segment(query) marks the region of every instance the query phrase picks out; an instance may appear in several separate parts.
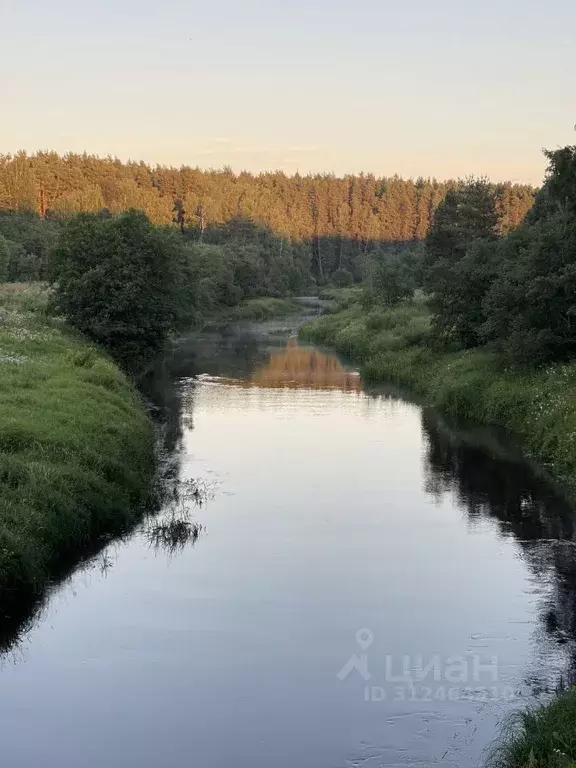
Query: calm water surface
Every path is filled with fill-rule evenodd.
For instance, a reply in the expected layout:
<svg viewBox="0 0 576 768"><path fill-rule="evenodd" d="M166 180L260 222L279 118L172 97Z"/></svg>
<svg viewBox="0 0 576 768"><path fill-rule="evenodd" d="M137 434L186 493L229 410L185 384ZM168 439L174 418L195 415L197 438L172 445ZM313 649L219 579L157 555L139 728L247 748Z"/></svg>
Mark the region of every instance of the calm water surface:
<svg viewBox="0 0 576 768"><path fill-rule="evenodd" d="M159 547L150 521L123 543L114 545L55 592L31 628L3 658L0 670L0 764L9 768L181 768L378 768L382 766L479 765L497 724L507 712L553 686L571 669L575 635L576 571L572 509L542 480L503 447L494 434L454 431L431 412L397 396L365 390L357 374L326 352L302 346L273 326L209 333L183 341L173 363L178 375L173 459L182 480L199 480L208 500L190 512L203 529L194 545Z"/></svg>

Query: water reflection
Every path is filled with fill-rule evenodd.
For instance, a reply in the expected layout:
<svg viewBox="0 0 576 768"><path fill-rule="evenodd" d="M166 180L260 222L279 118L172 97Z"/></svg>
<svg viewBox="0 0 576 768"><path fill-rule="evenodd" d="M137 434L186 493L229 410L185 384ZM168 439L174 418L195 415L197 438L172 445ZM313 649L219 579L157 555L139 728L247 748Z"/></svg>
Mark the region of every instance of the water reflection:
<svg viewBox="0 0 576 768"><path fill-rule="evenodd" d="M324 390L333 389L358 393L362 391L361 379L357 372L347 370L334 355L325 353L316 348L299 345L298 340L294 338L289 340L285 348L272 352L267 363L259 365L249 377L243 380L223 378L221 382L248 387Z"/></svg>
<svg viewBox="0 0 576 768"><path fill-rule="evenodd" d="M174 517L163 522L159 522L149 528L146 533L149 541L155 550L163 551L171 556L178 553L182 552L186 546L190 544L194 546L199 536L203 529L203 526L197 522L182 518Z"/></svg>
<svg viewBox="0 0 576 768"><path fill-rule="evenodd" d="M439 500L449 493L465 511L471 524L476 526L484 521L495 522L501 536L514 538L519 544L519 551L533 575L534 589L541 593L539 608L539 627L542 634L564 649L566 666L563 679L573 680L576 669L576 520L573 506L549 480L524 461L513 451L508 451L491 436L488 440L480 431L456 431L436 414L425 408L422 413L422 426L426 438L425 469L425 489Z"/></svg>
<svg viewBox="0 0 576 768"><path fill-rule="evenodd" d="M484 436L488 433L478 430L455 430L436 414L425 408L422 415L423 430L427 438L426 490L439 497L449 491L455 493L461 505L465 506L472 519L488 516L496 520L503 535L511 533L520 540L538 540L542 539L573 540L576 528L572 504L551 484L549 479L532 467L518 454L490 436L490 441Z"/></svg>
<svg viewBox="0 0 576 768"><path fill-rule="evenodd" d="M195 511L204 506L214 495L216 487L215 483L204 480L193 479L184 481L178 481L165 487L165 496L163 500L161 512L150 520L144 529L144 534L153 549L172 556L183 551L189 545L194 546L200 535L204 530L204 526L194 518Z"/></svg>
<svg viewBox="0 0 576 768"><path fill-rule="evenodd" d="M248 329L223 328L218 330L209 329L178 340L175 346L173 355L175 362L173 369L174 375L179 379L193 376L198 373L214 376L224 376L244 379L250 376L257 365L266 364L269 358L270 335L259 331L252 331Z"/></svg>
<svg viewBox="0 0 576 768"><path fill-rule="evenodd" d="M339 389L344 391L361 392L361 380L357 373L346 370L337 358L331 354L326 354L315 348L307 347L301 347L296 339L291 339L285 349L272 354L267 365L258 368L250 378L249 385L254 386L273 388Z"/></svg>

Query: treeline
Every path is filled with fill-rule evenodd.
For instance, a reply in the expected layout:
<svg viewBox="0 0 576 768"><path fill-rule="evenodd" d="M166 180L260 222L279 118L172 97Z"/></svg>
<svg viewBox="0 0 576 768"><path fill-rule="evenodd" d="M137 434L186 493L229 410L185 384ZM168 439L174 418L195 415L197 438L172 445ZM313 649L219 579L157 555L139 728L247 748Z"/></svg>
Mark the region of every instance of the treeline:
<svg viewBox="0 0 576 768"><path fill-rule="evenodd" d="M576 145L545 153L549 163L545 182L531 211L517 228L504 237L499 234L497 204L493 189L483 180L475 180L449 192L437 211L427 238L422 274L424 288L429 295L433 318L434 341L443 347L470 348L488 344L499 351L509 360L525 364L539 364L551 361L565 361L576 357Z"/></svg>
<svg viewBox="0 0 576 768"><path fill-rule="evenodd" d="M405 250L373 251L365 261L362 298L365 307L393 306L410 299L417 288L421 289L431 311L432 332L426 343L442 352L488 346L512 362L538 364L550 361L566 361L576 357L576 145L545 153L549 163L545 180L533 206L519 226L503 236L501 229L497 195L493 186L483 179L471 179L448 191L435 213L426 240Z"/></svg>
<svg viewBox="0 0 576 768"><path fill-rule="evenodd" d="M212 243L221 238L221 226L235 219L247 219L273 232L286 242L306 244L310 257L310 268L319 282L324 283L338 270L344 270L359 279L365 257L376 245L420 241L427 236L436 209L450 191L461 187L462 182L419 178L415 181L364 174L339 178L329 174L288 176L280 171L255 175L245 172L235 174L229 169L206 171L184 166L178 169L133 162L123 163L116 159L74 154L60 156L52 152L40 152L30 156L21 152L13 156L0 156L0 210L32 212L47 220L82 212L108 211L115 214L132 208L144 211L154 225L178 225L195 242ZM533 203L534 191L531 187L506 183L492 186L498 219L498 232L505 235L518 225Z"/></svg>
<svg viewBox="0 0 576 768"><path fill-rule="evenodd" d="M241 299L259 296L282 296L305 289L313 279L310 270L310 253L305 244L274 234L271 230L243 217L236 217L225 223L211 228L210 237L199 242L188 229L182 232L171 226L157 227L178 235L182 245L195 253L204 266L199 271L199 280L212 280L201 285L207 302L231 304ZM27 211L0 211L0 282L25 282L49 279L50 254L73 216L40 218L38 214ZM105 209L97 214L104 218L114 217Z"/></svg>

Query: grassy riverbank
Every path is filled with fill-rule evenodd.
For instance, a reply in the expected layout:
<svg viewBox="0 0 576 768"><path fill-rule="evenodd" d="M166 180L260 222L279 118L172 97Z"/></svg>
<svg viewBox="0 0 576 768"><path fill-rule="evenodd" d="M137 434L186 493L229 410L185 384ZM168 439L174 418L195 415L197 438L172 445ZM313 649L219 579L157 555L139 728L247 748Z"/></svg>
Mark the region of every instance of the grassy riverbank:
<svg viewBox="0 0 576 768"><path fill-rule="evenodd" d="M262 297L243 301L238 305L228 310L223 311L224 318L233 322L238 321L247 321L262 322L268 320L287 316L301 311L301 307L297 303L290 299L285 299L270 297Z"/></svg>
<svg viewBox="0 0 576 768"><path fill-rule="evenodd" d="M6 611L25 595L39 595L64 562L101 538L123 529L137 518L149 496L154 468L154 438L151 424L131 383L104 354L66 330L61 323L45 314L46 292L36 286L0 287L0 610Z"/></svg>
<svg viewBox="0 0 576 768"><path fill-rule="evenodd" d="M245 300L233 307L220 307L217 311L208 312L204 320L205 322L232 323L245 321L250 322L262 322L273 319L285 317L302 311L302 307L296 302L290 298L261 297Z"/></svg>
<svg viewBox="0 0 576 768"><path fill-rule="evenodd" d="M527 454L539 462L555 477L576 493L576 363L550 365L544 369L532 371L513 370L498 356L486 349L478 349L445 354L438 353L428 342L430 338L430 316L423 301L392 309L365 311L357 305L338 313L326 316L303 328L301 334L303 338L332 347L362 365L363 374L369 382L386 381L407 387L425 396L432 405L449 414L508 429L520 438Z"/></svg>
<svg viewBox="0 0 576 768"><path fill-rule="evenodd" d="M362 288L357 286L346 288L325 288L319 292L319 299L331 302L332 311L340 311L349 308L360 301L362 294Z"/></svg>

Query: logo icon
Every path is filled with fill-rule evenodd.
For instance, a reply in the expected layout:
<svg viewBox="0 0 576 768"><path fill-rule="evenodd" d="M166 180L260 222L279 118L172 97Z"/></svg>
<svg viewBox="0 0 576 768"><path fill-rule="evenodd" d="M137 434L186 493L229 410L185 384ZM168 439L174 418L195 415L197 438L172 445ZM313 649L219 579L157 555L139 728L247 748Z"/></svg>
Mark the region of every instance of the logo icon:
<svg viewBox="0 0 576 768"><path fill-rule="evenodd" d="M366 652L360 655L354 654L350 658L337 674L337 676L340 680L344 680L354 670L358 672L365 681L370 680L372 676L368 670L368 658ZM361 651L366 651L372 644L374 640L374 633L369 629L365 628L357 631L356 636L356 641Z"/></svg>

